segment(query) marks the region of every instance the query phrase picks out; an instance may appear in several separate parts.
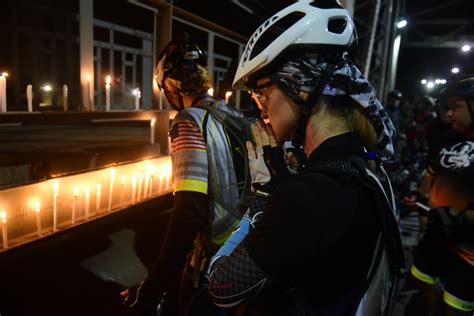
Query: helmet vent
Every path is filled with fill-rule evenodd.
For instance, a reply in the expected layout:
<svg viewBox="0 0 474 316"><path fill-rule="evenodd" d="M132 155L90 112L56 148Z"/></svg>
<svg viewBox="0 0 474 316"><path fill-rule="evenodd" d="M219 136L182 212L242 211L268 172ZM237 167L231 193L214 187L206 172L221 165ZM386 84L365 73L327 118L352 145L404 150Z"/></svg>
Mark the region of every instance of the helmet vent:
<svg viewBox="0 0 474 316"><path fill-rule="evenodd" d="M334 19L331 19L328 23L328 31L334 33L338 34L342 34L346 28L347 24L348 24L346 20L342 18L338 18Z"/></svg>
<svg viewBox="0 0 474 316"><path fill-rule="evenodd" d="M318 0L310 3L311 6L316 7L322 9L343 9L343 8L339 2L340 1L332 0Z"/></svg>
<svg viewBox="0 0 474 316"><path fill-rule="evenodd" d="M306 15L302 12L293 12L277 21L266 29L265 29L263 34L259 37L250 55L250 59L252 59L260 53L267 47L277 38L284 32L295 24ZM278 17L273 17L272 22L273 20Z"/></svg>

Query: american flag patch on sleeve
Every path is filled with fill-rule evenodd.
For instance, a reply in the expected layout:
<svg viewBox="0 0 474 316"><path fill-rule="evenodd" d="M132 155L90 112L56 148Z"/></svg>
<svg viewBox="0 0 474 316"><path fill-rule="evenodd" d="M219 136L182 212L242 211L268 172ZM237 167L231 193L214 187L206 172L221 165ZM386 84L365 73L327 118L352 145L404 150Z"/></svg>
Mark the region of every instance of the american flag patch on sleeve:
<svg viewBox="0 0 474 316"><path fill-rule="evenodd" d="M171 141L171 148L172 152L175 152L183 150L206 150L206 145L201 132L199 128L190 122L178 122L172 126L170 133Z"/></svg>

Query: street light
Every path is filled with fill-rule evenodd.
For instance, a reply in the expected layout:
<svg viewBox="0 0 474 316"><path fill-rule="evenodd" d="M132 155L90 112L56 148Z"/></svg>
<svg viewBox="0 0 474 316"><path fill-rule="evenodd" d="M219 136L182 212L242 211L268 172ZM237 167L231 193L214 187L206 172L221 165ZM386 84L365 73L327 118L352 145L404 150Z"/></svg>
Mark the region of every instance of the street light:
<svg viewBox="0 0 474 316"><path fill-rule="evenodd" d="M401 20L397 23L397 28L400 29L404 28L407 24L407 20L403 19Z"/></svg>
<svg viewBox="0 0 474 316"><path fill-rule="evenodd" d="M422 85L426 85L427 84L427 80L426 79L422 79L421 82Z"/></svg>
<svg viewBox="0 0 474 316"><path fill-rule="evenodd" d="M472 49L471 48L469 45L465 45L462 47L462 51L464 52L468 52Z"/></svg>
<svg viewBox="0 0 474 316"><path fill-rule="evenodd" d="M451 69L451 71L454 75L455 74L459 73L460 69L457 67L455 67Z"/></svg>
<svg viewBox="0 0 474 316"><path fill-rule="evenodd" d="M441 85L442 83L443 85L447 83L447 80L445 79L441 79L440 81Z"/></svg>
<svg viewBox="0 0 474 316"><path fill-rule="evenodd" d="M432 89L433 88L435 84L434 83L430 81L431 82L428 82L426 86L427 86L428 89Z"/></svg>

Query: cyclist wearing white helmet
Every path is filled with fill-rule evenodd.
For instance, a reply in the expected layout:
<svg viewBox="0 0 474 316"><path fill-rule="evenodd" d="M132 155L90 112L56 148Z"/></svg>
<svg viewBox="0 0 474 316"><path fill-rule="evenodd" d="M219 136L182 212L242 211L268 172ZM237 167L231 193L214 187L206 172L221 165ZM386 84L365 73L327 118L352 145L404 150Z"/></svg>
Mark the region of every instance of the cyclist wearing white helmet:
<svg viewBox="0 0 474 316"><path fill-rule="evenodd" d="M237 307L243 315L355 315L385 315L389 313L391 299L404 263L398 228L393 214L394 202L389 182L380 164L394 153L391 139L394 134L393 126L370 85L350 59L356 44L356 30L348 12L335 0L313 1L297 1L271 17L250 38L236 72L234 87L249 91L270 124L261 123L254 129L255 143L247 142L254 192L252 204L238 228L211 261L209 292L214 303L222 307ZM290 139L297 148L302 147L307 160L299 174L289 175L279 145Z"/></svg>

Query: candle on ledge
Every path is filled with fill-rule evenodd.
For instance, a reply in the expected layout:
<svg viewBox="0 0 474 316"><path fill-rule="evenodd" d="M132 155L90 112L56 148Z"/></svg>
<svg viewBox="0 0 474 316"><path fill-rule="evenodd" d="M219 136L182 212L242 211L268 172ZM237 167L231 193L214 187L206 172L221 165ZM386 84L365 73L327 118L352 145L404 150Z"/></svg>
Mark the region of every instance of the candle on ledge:
<svg viewBox="0 0 474 316"><path fill-rule="evenodd" d="M109 189L108 206L108 212L111 212L112 206L113 189L115 178L115 169L113 166L111 170L111 175Z"/></svg>
<svg viewBox="0 0 474 316"><path fill-rule="evenodd" d="M132 183L131 198L132 204L135 204L136 202L136 184L137 178L134 174L132 177Z"/></svg>
<svg viewBox="0 0 474 316"><path fill-rule="evenodd" d="M89 219L90 213L90 189L89 187L85 187L84 192L85 190L85 215L86 219Z"/></svg>
<svg viewBox="0 0 474 316"><path fill-rule="evenodd" d="M86 87L86 93L87 101L88 111L92 111L93 109L93 104L92 99L93 101L91 87L92 76L90 75L87 76Z"/></svg>
<svg viewBox="0 0 474 316"><path fill-rule="evenodd" d="M42 230L41 213L41 203L38 201L37 200L34 204L34 209L36 214L37 232L38 236L40 237L44 236L42 234Z"/></svg>
<svg viewBox="0 0 474 316"><path fill-rule="evenodd" d="M149 191L149 187L150 173L147 173L145 176L145 181L143 193L143 197L145 200L148 196Z"/></svg>
<svg viewBox="0 0 474 316"><path fill-rule="evenodd" d="M3 243L3 247L4 249L8 248L8 240L7 221L7 214L4 210L0 212L0 216L2 223L2 229Z"/></svg>
<svg viewBox="0 0 474 316"><path fill-rule="evenodd" d="M139 109L140 103L141 93L139 88L137 88L133 90L133 92L135 103L135 110L138 111Z"/></svg>
<svg viewBox="0 0 474 316"><path fill-rule="evenodd" d="M231 98L232 93L231 91L227 91L225 95L225 103L228 104L229 102L230 96Z"/></svg>
<svg viewBox="0 0 474 316"><path fill-rule="evenodd" d="M208 89L207 93L211 96L215 95L214 94L214 90L212 87Z"/></svg>
<svg viewBox="0 0 474 316"><path fill-rule="evenodd" d="M111 78L109 74L106 78L105 90L106 98L106 111L110 111L110 101L111 83Z"/></svg>
<svg viewBox="0 0 474 316"><path fill-rule="evenodd" d="M76 209L77 201L79 190L77 187L74 187L73 192L73 197L72 212L71 223L74 224L75 224L76 218Z"/></svg>
<svg viewBox="0 0 474 316"><path fill-rule="evenodd" d="M0 112L7 112L7 102L6 87L6 83L7 85L6 79L8 76L9 75L5 72L1 74L0 79Z"/></svg>
<svg viewBox="0 0 474 316"><path fill-rule="evenodd" d="M53 194L53 230L55 233L58 229L57 228L57 200L59 192L59 184L57 180L55 180L53 186L54 190L53 188L54 193Z"/></svg>
<svg viewBox="0 0 474 316"><path fill-rule="evenodd" d="M161 88L159 88L158 92L159 100L158 98L159 102L159 110L163 110L163 92Z"/></svg>
<svg viewBox="0 0 474 316"><path fill-rule="evenodd" d="M33 110L33 100L32 85L30 84L28 85L27 86L26 92L27 98L27 104L28 112L32 112Z"/></svg>
<svg viewBox="0 0 474 316"><path fill-rule="evenodd" d="M97 184L96 187L96 212L98 213L100 209L101 203L101 184Z"/></svg>
<svg viewBox="0 0 474 316"><path fill-rule="evenodd" d="M67 85L63 85L63 108L64 112L67 112L68 110L68 87Z"/></svg>
<svg viewBox="0 0 474 316"><path fill-rule="evenodd" d="M123 207L124 203L125 186L125 183L126 177L127 176L123 175L121 177L121 184L120 201L120 207Z"/></svg>
<svg viewBox="0 0 474 316"><path fill-rule="evenodd" d="M143 176L142 174L139 174L138 179L138 188L137 201L140 201L141 199L142 192Z"/></svg>
<svg viewBox="0 0 474 316"><path fill-rule="evenodd" d="M156 120L154 117L152 120L151 118L150 125L150 144L154 144L155 140L155 124Z"/></svg>

